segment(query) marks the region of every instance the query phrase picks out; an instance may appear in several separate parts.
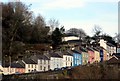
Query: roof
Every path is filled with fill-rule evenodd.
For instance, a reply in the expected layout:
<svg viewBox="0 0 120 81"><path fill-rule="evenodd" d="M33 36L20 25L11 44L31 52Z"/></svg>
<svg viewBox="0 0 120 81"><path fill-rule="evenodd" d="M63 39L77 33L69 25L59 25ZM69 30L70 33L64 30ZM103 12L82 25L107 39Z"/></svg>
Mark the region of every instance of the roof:
<svg viewBox="0 0 120 81"><path fill-rule="evenodd" d="M25 67L18 63L11 63L11 68L25 68Z"/></svg>
<svg viewBox="0 0 120 81"><path fill-rule="evenodd" d="M26 58L22 60L27 64L38 64L36 62L31 59Z"/></svg>
<svg viewBox="0 0 120 81"><path fill-rule="evenodd" d="M98 48L94 47L93 48L94 50L99 52L100 50Z"/></svg>
<svg viewBox="0 0 120 81"><path fill-rule="evenodd" d="M106 62L109 64L120 64L120 59L118 59L114 57L113 57Z"/></svg>
<svg viewBox="0 0 120 81"><path fill-rule="evenodd" d="M64 54L62 55L66 55L73 56L70 52L71 51L66 51L62 53Z"/></svg>
<svg viewBox="0 0 120 81"><path fill-rule="evenodd" d="M113 56L118 57L116 58L120 59L120 53L113 53Z"/></svg>
<svg viewBox="0 0 120 81"><path fill-rule="evenodd" d="M114 47L116 46L111 43L108 43L107 41L107 45Z"/></svg>
<svg viewBox="0 0 120 81"><path fill-rule="evenodd" d="M25 66L17 62L12 62L14 63L11 63L11 68L25 68ZM3 67L9 67L10 65L8 62L7 64L3 65Z"/></svg>
<svg viewBox="0 0 120 81"><path fill-rule="evenodd" d="M79 37L77 35L70 33L65 33L67 34L64 36L70 37L68 36L72 36Z"/></svg>
<svg viewBox="0 0 120 81"><path fill-rule="evenodd" d="M80 54L82 53L78 50L72 50L73 53L77 53Z"/></svg>
<svg viewBox="0 0 120 81"><path fill-rule="evenodd" d="M66 42L71 43L80 43L80 40L69 40Z"/></svg>
<svg viewBox="0 0 120 81"><path fill-rule="evenodd" d="M38 59L49 60L51 60L45 55L34 55L30 57L31 59L37 63Z"/></svg>
<svg viewBox="0 0 120 81"><path fill-rule="evenodd" d="M18 63L25 67L25 65L22 60L17 61L15 62Z"/></svg>
<svg viewBox="0 0 120 81"><path fill-rule="evenodd" d="M80 49L81 52L87 52L87 49L82 47Z"/></svg>
<svg viewBox="0 0 120 81"><path fill-rule="evenodd" d="M91 51L95 52L94 51L91 47L87 47L87 50Z"/></svg>
<svg viewBox="0 0 120 81"><path fill-rule="evenodd" d="M52 57L63 58L61 57L63 56L58 53L53 52L48 54L50 54L50 57Z"/></svg>

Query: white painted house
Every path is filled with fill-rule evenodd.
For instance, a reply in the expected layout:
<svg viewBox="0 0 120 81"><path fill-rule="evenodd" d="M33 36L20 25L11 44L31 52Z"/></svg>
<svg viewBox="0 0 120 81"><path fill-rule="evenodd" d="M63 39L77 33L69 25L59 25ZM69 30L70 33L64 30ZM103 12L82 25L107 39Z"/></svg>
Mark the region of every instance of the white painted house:
<svg viewBox="0 0 120 81"><path fill-rule="evenodd" d="M53 70L56 68L62 68L63 64L63 59L62 55L58 55L60 54L53 52L48 54L50 54L50 69Z"/></svg>
<svg viewBox="0 0 120 81"><path fill-rule="evenodd" d="M38 67L37 66L37 71L48 71L50 68L50 61L49 57L48 57L45 55L35 55L30 58L37 63Z"/></svg>
<svg viewBox="0 0 120 81"><path fill-rule="evenodd" d="M112 55L114 53L116 53L116 46L110 43L109 43L103 39L100 39L99 44L100 42L100 46L107 50L107 55L110 59Z"/></svg>
<svg viewBox="0 0 120 81"><path fill-rule="evenodd" d="M63 67L66 67L73 66L73 55L67 51L68 52L63 52Z"/></svg>
<svg viewBox="0 0 120 81"><path fill-rule="evenodd" d="M62 41L66 41L75 40L79 40L79 37L70 33L66 34L66 36L62 38Z"/></svg>

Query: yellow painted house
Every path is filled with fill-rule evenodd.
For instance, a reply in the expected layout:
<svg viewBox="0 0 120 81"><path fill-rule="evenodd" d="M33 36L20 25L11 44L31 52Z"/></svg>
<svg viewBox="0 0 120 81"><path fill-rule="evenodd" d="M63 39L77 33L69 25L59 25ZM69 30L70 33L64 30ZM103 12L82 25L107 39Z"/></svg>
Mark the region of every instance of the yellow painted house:
<svg viewBox="0 0 120 81"><path fill-rule="evenodd" d="M95 54L94 58L94 62L100 62L100 53L98 49L94 48L94 56Z"/></svg>

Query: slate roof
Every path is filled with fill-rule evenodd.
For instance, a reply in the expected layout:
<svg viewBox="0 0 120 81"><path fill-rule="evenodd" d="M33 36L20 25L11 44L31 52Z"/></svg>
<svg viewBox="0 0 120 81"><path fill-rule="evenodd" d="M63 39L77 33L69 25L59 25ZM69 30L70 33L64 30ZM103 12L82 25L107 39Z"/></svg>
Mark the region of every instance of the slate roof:
<svg viewBox="0 0 120 81"><path fill-rule="evenodd" d="M99 52L101 50L97 49L99 48L93 47L93 51L94 50Z"/></svg>
<svg viewBox="0 0 120 81"><path fill-rule="evenodd" d="M79 37L77 35L70 33L66 33L65 36L70 37L68 36L72 36Z"/></svg>
<svg viewBox="0 0 120 81"><path fill-rule="evenodd" d="M82 47L80 49L81 52L87 52L87 49Z"/></svg>
<svg viewBox="0 0 120 81"><path fill-rule="evenodd" d="M120 53L113 53L113 56L118 57L116 58L120 59Z"/></svg>
<svg viewBox="0 0 120 81"><path fill-rule="evenodd" d="M73 56L70 52L71 51L66 51L62 53L64 54L62 55L66 55Z"/></svg>
<svg viewBox="0 0 120 81"><path fill-rule="evenodd" d="M11 63L11 68L25 68L25 67L18 63Z"/></svg>
<svg viewBox="0 0 120 81"><path fill-rule="evenodd" d="M120 64L120 59L118 59L114 57L113 57L107 61L107 64Z"/></svg>
<svg viewBox="0 0 120 81"><path fill-rule="evenodd" d="M51 60L45 55L34 55L30 57L31 59L37 63L38 59L49 60Z"/></svg>
<svg viewBox="0 0 120 81"><path fill-rule="evenodd" d="M50 54L50 57L53 57L62 58L62 55L58 55L60 54L53 52L48 54Z"/></svg>
<svg viewBox="0 0 120 81"><path fill-rule="evenodd" d="M12 62L14 63L11 63L11 68L25 68L25 66L17 62ZM3 65L3 67L9 67L10 65L8 62L7 64Z"/></svg>
<svg viewBox="0 0 120 81"><path fill-rule="evenodd" d="M114 47L116 46L111 43L108 43L107 41L107 45Z"/></svg>
<svg viewBox="0 0 120 81"><path fill-rule="evenodd" d="M95 52L94 51L91 47L87 47L87 50L91 51Z"/></svg>
<svg viewBox="0 0 120 81"><path fill-rule="evenodd" d="M82 53L78 50L72 50L73 53L77 53L80 54Z"/></svg>
<svg viewBox="0 0 120 81"><path fill-rule="evenodd" d="M27 58L23 59L23 61L27 64L38 64L36 62L31 59Z"/></svg>

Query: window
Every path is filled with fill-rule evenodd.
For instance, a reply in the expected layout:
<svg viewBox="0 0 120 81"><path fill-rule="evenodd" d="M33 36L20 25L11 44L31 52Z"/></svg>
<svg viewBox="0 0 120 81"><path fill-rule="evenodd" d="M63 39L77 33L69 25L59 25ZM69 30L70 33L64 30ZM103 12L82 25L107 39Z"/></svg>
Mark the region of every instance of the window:
<svg viewBox="0 0 120 81"><path fill-rule="evenodd" d="M42 70L42 66L40 66L40 70Z"/></svg>
<svg viewBox="0 0 120 81"><path fill-rule="evenodd" d="M33 68L33 65L31 65L31 68Z"/></svg>
<svg viewBox="0 0 120 81"><path fill-rule="evenodd" d="M36 69L36 64L35 67Z"/></svg>
<svg viewBox="0 0 120 81"><path fill-rule="evenodd" d="M40 64L42 64L42 60L40 60Z"/></svg>
<svg viewBox="0 0 120 81"><path fill-rule="evenodd" d="M30 65L28 63L28 68L30 68Z"/></svg>
<svg viewBox="0 0 120 81"><path fill-rule="evenodd" d="M48 69L50 69L50 65L48 65Z"/></svg>
<svg viewBox="0 0 120 81"><path fill-rule="evenodd" d="M66 59L67 61L67 56Z"/></svg>
<svg viewBox="0 0 120 81"><path fill-rule="evenodd" d="M46 60L44 60L44 64L46 64Z"/></svg>
<svg viewBox="0 0 120 81"><path fill-rule="evenodd" d="M44 72L46 69L46 67L44 67Z"/></svg>

